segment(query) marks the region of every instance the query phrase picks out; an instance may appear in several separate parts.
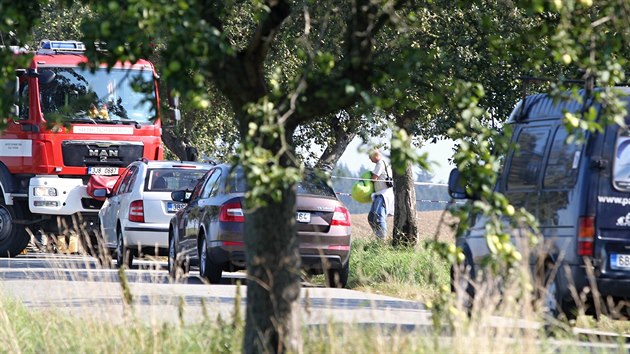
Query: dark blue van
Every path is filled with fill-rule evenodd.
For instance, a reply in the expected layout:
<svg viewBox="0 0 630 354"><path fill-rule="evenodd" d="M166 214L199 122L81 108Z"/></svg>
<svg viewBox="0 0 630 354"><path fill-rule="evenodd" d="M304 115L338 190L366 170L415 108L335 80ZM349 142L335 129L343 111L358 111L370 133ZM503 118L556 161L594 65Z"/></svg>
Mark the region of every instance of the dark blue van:
<svg viewBox="0 0 630 354"><path fill-rule="evenodd" d="M592 306L595 302L604 306L610 298L617 303L630 297L630 132L617 125L608 125L602 133L588 133L582 143L566 143L568 134L563 124L564 112L579 114L585 106L574 100L554 101L548 94L529 95L516 106L506 124L511 126L513 147L506 156L503 169L497 183L496 190L504 194L514 207L523 207L537 218L543 238L540 249L532 253L530 263L534 278L553 272L556 278L546 286L548 293L545 303L554 314L564 313L569 318L575 317L577 299L584 295L590 305L586 311L606 307ZM480 273L482 260L489 252L484 232L485 221L478 217L465 235L457 240L457 245L464 251L467 274L474 278ZM462 198L462 188L458 170L453 170L448 189L453 198ZM630 96L630 88L620 88L622 93ZM469 283L465 289L471 295L473 291Z"/></svg>

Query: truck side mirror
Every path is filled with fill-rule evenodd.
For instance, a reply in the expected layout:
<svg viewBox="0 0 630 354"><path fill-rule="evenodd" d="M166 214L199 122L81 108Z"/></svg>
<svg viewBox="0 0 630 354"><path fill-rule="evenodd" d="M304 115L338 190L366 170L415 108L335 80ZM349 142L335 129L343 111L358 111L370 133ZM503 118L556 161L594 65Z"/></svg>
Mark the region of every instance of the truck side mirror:
<svg viewBox="0 0 630 354"><path fill-rule="evenodd" d="M171 119L177 123L181 120L181 113L179 107L179 95L174 95L176 96L172 96L171 103L172 108L170 108L171 114Z"/></svg>
<svg viewBox="0 0 630 354"><path fill-rule="evenodd" d="M448 192L452 199L467 199L466 186L465 181L457 168L451 170L449 177L448 186Z"/></svg>
<svg viewBox="0 0 630 354"><path fill-rule="evenodd" d="M13 104L11 108L11 112L10 113L13 119L19 119L20 113L20 109L18 105L17 104Z"/></svg>
<svg viewBox="0 0 630 354"><path fill-rule="evenodd" d="M7 89L13 91L14 103L11 108L10 114L12 118L16 120L19 119L20 113L20 108L18 104L20 97L20 77L26 73L26 69L16 69L15 73L16 73L15 79L13 83L8 85Z"/></svg>

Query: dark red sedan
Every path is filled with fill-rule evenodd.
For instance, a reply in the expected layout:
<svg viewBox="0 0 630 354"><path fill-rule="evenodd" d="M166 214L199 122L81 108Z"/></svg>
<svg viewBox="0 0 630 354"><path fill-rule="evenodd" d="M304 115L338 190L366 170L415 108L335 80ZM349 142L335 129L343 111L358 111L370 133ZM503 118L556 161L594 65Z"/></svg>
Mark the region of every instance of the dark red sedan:
<svg viewBox="0 0 630 354"><path fill-rule="evenodd" d="M168 265L171 276L175 277L184 272L192 265L198 265L201 276L211 283L219 283L222 278L222 272L244 269L246 265L246 257L243 240L244 222L248 213L242 208L246 186L242 168L233 168L226 163L211 168L191 192L177 191L172 193L173 201L188 203L186 207L178 211L171 221L169 229L169 254ZM351 238L351 228L350 215L347 209L337 197L324 174L309 171L297 188L297 207L296 220L303 269L313 274L326 273L327 286L344 287L348 281Z"/></svg>

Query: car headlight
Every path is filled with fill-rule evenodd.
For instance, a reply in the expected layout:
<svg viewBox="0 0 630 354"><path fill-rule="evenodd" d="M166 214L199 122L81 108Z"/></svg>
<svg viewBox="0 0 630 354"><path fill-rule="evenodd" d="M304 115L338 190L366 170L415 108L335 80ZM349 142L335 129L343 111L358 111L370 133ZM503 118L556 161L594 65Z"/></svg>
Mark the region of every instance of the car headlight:
<svg viewBox="0 0 630 354"><path fill-rule="evenodd" d="M33 191L34 195L35 196L40 197L57 196L57 189L52 187L34 187Z"/></svg>

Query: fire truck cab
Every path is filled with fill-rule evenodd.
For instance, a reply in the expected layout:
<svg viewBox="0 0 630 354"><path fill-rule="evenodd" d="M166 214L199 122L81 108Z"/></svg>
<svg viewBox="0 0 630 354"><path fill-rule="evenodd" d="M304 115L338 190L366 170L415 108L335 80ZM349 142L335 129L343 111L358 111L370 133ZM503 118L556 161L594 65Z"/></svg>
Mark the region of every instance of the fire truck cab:
<svg viewBox="0 0 630 354"><path fill-rule="evenodd" d="M87 68L84 45L80 42L43 40L33 56L30 66L17 72L14 110L7 120L7 126L0 136L0 257L17 256L28 244L30 237L26 231L59 233L62 224L89 231L98 230L98 212L103 202L88 194L86 186L91 176L119 176L130 162L143 158L155 160L163 158L157 77L153 64L143 59L133 63L118 63L112 68L103 67Z"/></svg>

